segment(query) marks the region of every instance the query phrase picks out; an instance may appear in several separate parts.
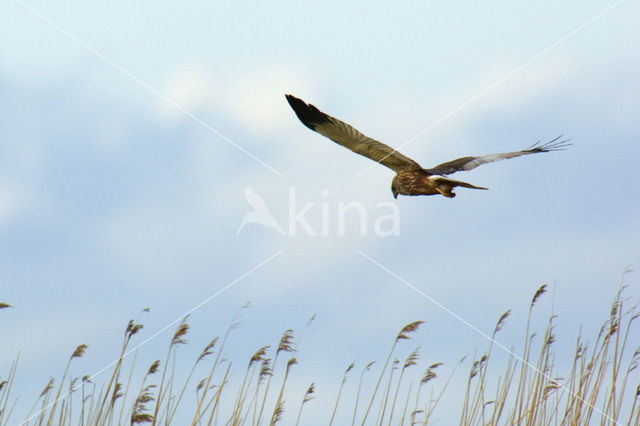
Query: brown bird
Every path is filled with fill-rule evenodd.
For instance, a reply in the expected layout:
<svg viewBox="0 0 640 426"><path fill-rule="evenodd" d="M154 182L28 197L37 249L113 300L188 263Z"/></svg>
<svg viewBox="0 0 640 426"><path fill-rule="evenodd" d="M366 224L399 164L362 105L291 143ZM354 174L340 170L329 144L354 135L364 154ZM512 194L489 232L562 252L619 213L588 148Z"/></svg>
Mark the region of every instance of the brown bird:
<svg viewBox="0 0 640 426"><path fill-rule="evenodd" d="M395 171L397 175L393 178L391 187L394 198L400 195L433 195L440 194L451 199L456 195L452 189L456 187L461 187L484 190L488 189L446 177L454 172L471 170L483 164L530 154L562 150L571 145L567 140L560 140L561 135L544 144L537 142L525 150L504 153L464 157L438 165L429 169L422 168L417 162L403 155L387 145L366 136L350 125L322 112L313 105L309 104L287 93L286 98L299 119L304 125L354 152L369 158Z"/></svg>

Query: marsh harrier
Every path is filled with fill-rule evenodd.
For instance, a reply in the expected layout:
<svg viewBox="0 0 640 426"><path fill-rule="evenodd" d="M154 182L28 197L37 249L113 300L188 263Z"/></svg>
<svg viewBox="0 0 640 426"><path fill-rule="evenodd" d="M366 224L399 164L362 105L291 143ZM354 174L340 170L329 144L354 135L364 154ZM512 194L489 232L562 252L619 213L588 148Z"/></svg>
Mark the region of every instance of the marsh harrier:
<svg viewBox="0 0 640 426"><path fill-rule="evenodd" d="M538 142L526 149L519 151L479 156L471 156L459 158L427 169L423 168L415 161L403 155L387 145L366 136L353 127L320 111L316 107L301 100L291 95L284 95L297 116L304 125L354 152L369 158L395 171L397 175L393 178L391 187L394 198L400 195L433 195L440 194L451 199L456 196L452 188L461 187L486 190L487 188L477 186L464 182L451 179L446 176L456 172L471 170L483 164L531 154L562 150L571 145L567 140L560 140L561 135L546 143Z"/></svg>

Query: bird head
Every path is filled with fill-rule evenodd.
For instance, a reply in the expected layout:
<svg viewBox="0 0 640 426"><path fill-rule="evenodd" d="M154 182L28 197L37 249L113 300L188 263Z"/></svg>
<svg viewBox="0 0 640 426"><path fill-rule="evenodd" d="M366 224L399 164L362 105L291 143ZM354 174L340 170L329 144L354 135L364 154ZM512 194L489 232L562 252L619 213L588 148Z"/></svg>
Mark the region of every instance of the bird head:
<svg viewBox="0 0 640 426"><path fill-rule="evenodd" d="M399 194L395 186L395 182L392 182L392 186L391 188L394 199L398 199L397 198Z"/></svg>

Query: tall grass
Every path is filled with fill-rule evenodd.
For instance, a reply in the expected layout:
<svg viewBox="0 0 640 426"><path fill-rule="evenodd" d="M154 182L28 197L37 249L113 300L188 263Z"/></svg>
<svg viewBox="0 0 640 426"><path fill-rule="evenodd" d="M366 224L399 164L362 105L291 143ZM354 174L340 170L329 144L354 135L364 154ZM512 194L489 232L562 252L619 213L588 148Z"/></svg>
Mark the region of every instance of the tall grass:
<svg viewBox="0 0 640 426"><path fill-rule="evenodd" d="M370 362L359 369L356 363L349 364L343 372L337 390L319 392L313 382L302 395L293 396L286 388L299 363L305 361L296 354L294 330L286 330L276 344L261 346L245 360L224 359L225 345L233 330L239 327L238 315L249 305L242 306L221 338L214 337L193 361L185 377L177 377L175 364L186 362L178 356L179 348L186 344L190 326L185 317L175 330L164 354L145 368L137 365L138 351L125 363L125 355L143 326L133 319L127 323L117 359L104 383L96 384L89 376L73 377L73 360L84 356L90 348L82 343L71 353L58 379L50 378L25 416L14 412L19 375L19 357L8 366L5 378L0 377L0 426L11 424L46 425L88 425L101 426L121 424L180 425L274 425L281 423L285 413L298 424L345 424L349 418L352 424L389 425L427 425L438 417L438 408L445 393L454 394L448 400L458 399L459 409L457 418L439 418L439 424L484 425L508 424L513 425L640 425L640 349L631 332L640 314L635 307L629 309L624 286L615 294L609 314L590 343L579 331L572 354L556 353L555 316L550 314L543 330L534 330L533 313L547 286L541 286L530 299L520 351L512 350L509 357L497 356L495 340L510 318L510 309L498 317L486 349L469 360L465 356L456 362L422 362L422 358L429 358L429 349L408 351L402 341L417 339L429 325L419 321L405 325L392 340L382 363ZM460 366L468 365L463 386L452 390L450 385ZM327 401L323 414L309 413L307 407L320 397ZM347 381L349 373L356 368L360 371L358 383ZM370 387L364 386L366 372L376 372ZM229 382L231 371L241 371L232 387ZM207 371L199 381L192 381L197 371ZM450 369L444 380L438 377L444 369ZM0 309L10 307L2 302Z"/></svg>

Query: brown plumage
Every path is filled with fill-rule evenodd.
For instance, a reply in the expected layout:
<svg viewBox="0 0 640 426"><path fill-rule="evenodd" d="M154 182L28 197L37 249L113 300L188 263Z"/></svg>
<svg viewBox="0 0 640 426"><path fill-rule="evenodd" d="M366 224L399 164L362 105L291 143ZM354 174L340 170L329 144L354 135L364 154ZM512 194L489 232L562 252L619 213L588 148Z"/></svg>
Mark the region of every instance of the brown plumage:
<svg viewBox="0 0 640 426"><path fill-rule="evenodd" d="M392 181L392 192L395 199L399 194L412 196L441 194L446 197L453 198L456 194L452 191L456 186L475 189L488 189L464 182L451 179L446 176L459 171L465 171L473 169L483 164L530 154L562 150L571 145L567 140L560 140L561 135L544 144L538 142L524 150L504 153L464 157L438 165L429 169L422 168L418 163L396 151L387 145L366 136L353 127L320 111L316 107L301 100L291 95L285 95L288 102L300 120L304 125L354 152L369 158L395 171L396 175Z"/></svg>

